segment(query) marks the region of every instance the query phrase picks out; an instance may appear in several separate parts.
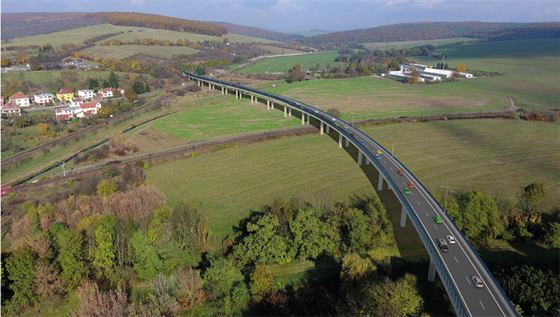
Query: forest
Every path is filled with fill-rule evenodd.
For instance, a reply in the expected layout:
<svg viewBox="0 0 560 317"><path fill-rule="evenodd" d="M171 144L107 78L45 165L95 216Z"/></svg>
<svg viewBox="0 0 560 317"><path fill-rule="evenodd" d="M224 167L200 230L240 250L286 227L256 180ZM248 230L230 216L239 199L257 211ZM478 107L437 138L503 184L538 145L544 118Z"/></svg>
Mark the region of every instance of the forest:
<svg viewBox="0 0 560 317"><path fill-rule="evenodd" d="M217 36L221 36L228 33L227 28L222 26L206 22L182 19L159 15L127 12L100 12L96 13L89 13L84 15L84 19L97 19L105 23L109 22L111 24L121 26L134 26L168 30L172 31L185 32Z"/></svg>
<svg viewBox="0 0 560 317"><path fill-rule="evenodd" d="M290 34L283 33L272 31L262 29L248 26L235 24L231 23L221 22L214 22L215 24L223 26L227 28L229 32L239 34L261 38L282 42L286 42L297 41L303 37L302 35Z"/></svg>
<svg viewBox="0 0 560 317"><path fill-rule="evenodd" d="M13 195L3 202L2 295L2 313L8 315L30 312L54 312L64 306L72 293L79 301L70 316L153 316L276 315L356 315L403 316L433 313L433 303L425 303L417 276L410 273L419 264L399 258L378 258L376 251L396 246L392 225L384 206L376 196L364 197L351 203L334 201L325 193L313 196L299 195L289 199L278 199L255 211L234 226L234 233L212 243L207 211L201 206L205 203L186 199L171 205L157 188L144 185L146 162L108 169L101 175L97 174L51 188L31 201L22 200ZM518 201L506 201L475 190L454 193L447 198L446 210L473 244L484 244L496 238L537 245L560 246L560 210L545 208L547 197L543 184L533 183L521 189ZM554 294L558 293L558 264L521 261L517 263L498 263L492 267L496 277L519 311L529 315L547 315L560 313L560 300ZM321 277L310 277L289 282L273 273L273 267L305 262L328 263L334 271ZM430 296L446 297L443 287L438 279ZM443 203L443 196L433 192L436 199Z"/></svg>

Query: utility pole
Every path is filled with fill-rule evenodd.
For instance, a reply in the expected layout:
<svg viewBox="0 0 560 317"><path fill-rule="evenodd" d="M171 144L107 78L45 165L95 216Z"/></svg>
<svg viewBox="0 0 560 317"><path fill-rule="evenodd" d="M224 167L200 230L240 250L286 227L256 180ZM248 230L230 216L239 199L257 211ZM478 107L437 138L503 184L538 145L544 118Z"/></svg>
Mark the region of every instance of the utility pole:
<svg viewBox="0 0 560 317"><path fill-rule="evenodd" d="M394 158L394 150L395 138L391 137L389 138L393 139L392 149L391 153Z"/></svg>

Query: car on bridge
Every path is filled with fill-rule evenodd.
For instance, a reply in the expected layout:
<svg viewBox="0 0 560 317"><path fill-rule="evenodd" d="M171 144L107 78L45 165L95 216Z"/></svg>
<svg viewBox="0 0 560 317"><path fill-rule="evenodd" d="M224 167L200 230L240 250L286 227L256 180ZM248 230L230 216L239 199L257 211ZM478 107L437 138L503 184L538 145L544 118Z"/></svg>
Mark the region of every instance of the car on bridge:
<svg viewBox="0 0 560 317"><path fill-rule="evenodd" d="M451 244L455 244L456 242L456 241L453 236L449 235L447 235L446 238L449 242Z"/></svg>
<svg viewBox="0 0 560 317"><path fill-rule="evenodd" d="M473 282L476 287L481 288L483 287L483 283L481 278L477 276L472 276L471 278Z"/></svg>
<svg viewBox="0 0 560 317"><path fill-rule="evenodd" d="M407 195L411 194L411 193L409 189L410 188L405 187L403 190L406 195L407 193Z"/></svg>
<svg viewBox="0 0 560 317"><path fill-rule="evenodd" d="M378 160L382 159L381 158L379 154L375 154L374 157Z"/></svg>
<svg viewBox="0 0 560 317"><path fill-rule="evenodd" d="M378 154L382 154L381 150L377 150L376 153Z"/></svg>
<svg viewBox="0 0 560 317"><path fill-rule="evenodd" d="M364 141L360 141L361 146L362 145L365 145Z"/></svg>
<svg viewBox="0 0 560 317"><path fill-rule="evenodd" d="M401 170L399 170L397 171L398 175L404 175L404 172Z"/></svg>
<svg viewBox="0 0 560 317"><path fill-rule="evenodd" d="M449 248L445 240L443 239L438 239L438 245L441 251L445 253L449 252Z"/></svg>
<svg viewBox="0 0 560 317"><path fill-rule="evenodd" d="M438 216L436 216L435 218L434 216L434 221L435 219L436 223L441 224L443 223L442 218Z"/></svg>
<svg viewBox="0 0 560 317"><path fill-rule="evenodd" d="M408 185L408 187L413 188L415 187L413 183L411 182L409 182Z"/></svg>

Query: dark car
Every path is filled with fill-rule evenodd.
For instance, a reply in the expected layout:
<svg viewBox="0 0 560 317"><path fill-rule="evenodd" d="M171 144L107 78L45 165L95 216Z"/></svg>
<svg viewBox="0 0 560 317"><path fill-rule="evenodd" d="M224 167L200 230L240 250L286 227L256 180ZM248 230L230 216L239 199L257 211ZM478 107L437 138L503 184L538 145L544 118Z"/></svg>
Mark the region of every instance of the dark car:
<svg viewBox="0 0 560 317"><path fill-rule="evenodd" d="M450 250L449 249L447 242L443 239L438 239L438 245L440 249L442 252L446 253Z"/></svg>

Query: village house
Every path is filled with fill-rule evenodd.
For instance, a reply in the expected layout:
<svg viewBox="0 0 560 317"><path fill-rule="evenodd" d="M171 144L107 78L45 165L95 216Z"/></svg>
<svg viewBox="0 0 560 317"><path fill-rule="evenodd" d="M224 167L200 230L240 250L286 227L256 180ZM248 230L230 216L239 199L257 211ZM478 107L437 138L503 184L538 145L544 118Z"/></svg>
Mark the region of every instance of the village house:
<svg viewBox="0 0 560 317"><path fill-rule="evenodd" d="M30 102L28 97L20 92L15 94L14 94L8 98L20 107L30 107Z"/></svg>
<svg viewBox="0 0 560 317"><path fill-rule="evenodd" d="M78 93L78 97L82 98L84 100L93 100L95 96L94 90L93 89L90 89L86 90L79 90Z"/></svg>
<svg viewBox="0 0 560 317"><path fill-rule="evenodd" d="M120 97L124 97L125 91L123 88L116 88L116 90L118 94Z"/></svg>
<svg viewBox="0 0 560 317"><path fill-rule="evenodd" d="M102 107L99 102L93 101L95 102L85 102L77 103L77 106L72 106L64 108L56 108L56 117L58 121L67 121L73 119L87 118L93 115L97 114L97 110Z"/></svg>
<svg viewBox="0 0 560 317"><path fill-rule="evenodd" d="M72 98L69 102L70 107L79 107L81 103L84 103L84 101L83 99L79 97L74 97L76 98Z"/></svg>
<svg viewBox="0 0 560 317"><path fill-rule="evenodd" d="M56 93L56 95L57 99L61 102L65 102L74 98L74 92L71 90L65 89L61 89L60 91Z"/></svg>
<svg viewBox="0 0 560 317"><path fill-rule="evenodd" d="M112 88L105 88L98 90L98 96L101 98L106 98L113 97L113 92Z"/></svg>
<svg viewBox="0 0 560 317"><path fill-rule="evenodd" d="M102 106L99 102L95 101L93 102L89 102L83 103L79 105L81 109L85 114L86 117L89 117L90 115L97 114L98 108L99 110Z"/></svg>
<svg viewBox="0 0 560 317"><path fill-rule="evenodd" d="M54 102L54 95L50 93L37 93L35 94L34 95L34 103L39 105L44 106L51 102Z"/></svg>
<svg viewBox="0 0 560 317"><path fill-rule="evenodd" d="M19 105L12 101L7 102L9 103L4 104L1 106L1 110L2 114L5 114L9 116L20 115L21 115L21 109Z"/></svg>

